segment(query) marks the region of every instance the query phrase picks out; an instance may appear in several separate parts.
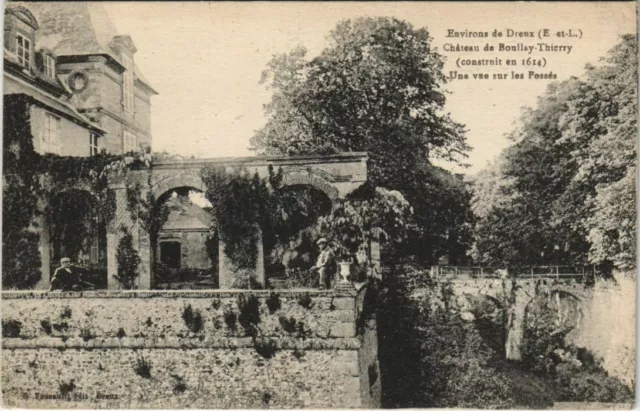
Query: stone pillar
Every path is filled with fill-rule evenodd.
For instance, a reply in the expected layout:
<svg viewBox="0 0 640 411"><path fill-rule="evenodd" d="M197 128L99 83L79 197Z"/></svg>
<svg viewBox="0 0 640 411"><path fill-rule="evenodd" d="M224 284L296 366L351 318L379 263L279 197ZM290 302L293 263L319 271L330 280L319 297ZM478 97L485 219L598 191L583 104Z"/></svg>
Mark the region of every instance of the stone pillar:
<svg viewBox="0 0 640 411"><path fill-rule="evenodd" d="M507 360L519 361L522 359L521 352L521 346L523 342L524 332L524 319L527 302L525 298L516 298L514 302L509 305L508 310L507 335L505 351Z"/></svg>
<svg viewBox="0 0 640 411"><path fill-rule="evenodd" d="M107 232L107 288L110 290L115 290L120 289L120 284L114 276L117 275L117 267L116 252L119 239L119 235L113 229Z"/></svg>
<svg viewBox="0 0 640 411"><path fill-rule="evenodd" d="M116 207L115 217L107 227L107 284L109 290L116 290L121 289L121 285L115 277L118 273L118 269L116 256L118 244L121 237L120 227L123 226L130 230L134 238L134 248L136 244L136 235L135 228L132 223L129 212L127 208L126 189L124 183L112 184L115 195Z"/></svg>
<svg viewBox="0 0 640 411"><path fill-rule="evenodd" d="M138 226L139 233L138 236L138 251L141 262L139 268L139 278L138 287L142 290L151 290L155 285L152 267L152 256L150 242L150 236L142 229Z"/></svg>
<svg viewBox="0 0 640 411"><path fill-rule="evenodd" d="M371 262L374 268L373 273L374 276L379 279L382 279L381 262L381 243L377 240L372 240L370 243L370 252Z"/></svg>
<svg viewBox="0 0 640 411"><path fill-rule="evenodd" d="M51 262L51 247L50 243L48 219L44 213L35 218L38 224L40 237L38 246L40 254L41 266L41 277L34 289L41 290L48 290L50 286L51 274L50 270Z"/></svg>
<svg viewBox="0 0 640 411"><path fill-rule="evenodd" d="M264 288L266 288L265 266L264 263L264 249L261 229L258 227L257 249L258 253L257 254L256 268L255 277L256 281Z"/></svg>
<svg viewBox="0 0 640 411"><path fill-rule="evenodd" d="M232 270L231 263L228 258L225 251L225 245L221 238L218 243L219 250L218 257L218 266L219 288L222 289L227 289L231 288L233 272Z"/></svg>
<svg viewBox="0 0 640 411"><path fill-rule="evenodd" d="M236 274L236 269L226 253L224 243L220 238L219 243L219 289L228 289L232 287ZM264 264L264 250L262 240L262 235L260 231L258 231L259 235L257 242L257 250L258 252L255 271L250 274L253 279L264 287L266 286L266 282Z"/></svg>

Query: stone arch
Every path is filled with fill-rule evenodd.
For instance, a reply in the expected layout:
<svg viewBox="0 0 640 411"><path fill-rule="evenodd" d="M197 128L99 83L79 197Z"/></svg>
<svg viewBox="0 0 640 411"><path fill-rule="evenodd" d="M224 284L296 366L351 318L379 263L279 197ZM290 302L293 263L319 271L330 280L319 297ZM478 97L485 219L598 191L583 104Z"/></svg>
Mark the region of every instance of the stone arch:
<svg viewBox="0 0 640 411"><path fill-rule="evenodd" d="M329 199L333 202L339 197L339 190L331 184L332 183L312 169L302 170L294 169L292 170L283 170L283 182L285 186L306 185L311 186L325 193Z"/></svg>
<svg viewBox="0 0 640 411"><path fill-rule="evenodd" d="M106 287L107 241L107 231L106 222L102 220L96 210L98 206L98 198L89 188L82 186L78 188L65 187L50 197L46 206L41 229L42 241L42 250L46 249L46 259L49 266L44 272L50 273L53 268L57 267L60 257L70 257L77 258L84 273L85 279L94 286L100 288ZM62 214L60 209L71 210L69 215ZM67 208L69 204L76 204L79 208ZM83 197L86 201L78 201L78 197ZM56 222L62 224L56 227ZM65 232L60 231L64 226ZM70 242L70 237L75 240Z"/></svg>
<svg viewBox="0 0 640 411"><path fill-rule="evenodd" d="M502 357L506 357L506 351L508 315L508 309L506 305L506 301L501 301L497 295L485 293L472 293L464 292L463 295L467 302L466 310L472 314L475 327L486 344Z"/></svg>
<svg viewBox="0 0 640 411"><path fill-rule="evenodd" d="M183 173L166 175L155 181L151 188L156 198L159 198L166 193L174 189L184 187L189 187L204 192L206 188L200 176L193 173L181 172Z"/></svg>

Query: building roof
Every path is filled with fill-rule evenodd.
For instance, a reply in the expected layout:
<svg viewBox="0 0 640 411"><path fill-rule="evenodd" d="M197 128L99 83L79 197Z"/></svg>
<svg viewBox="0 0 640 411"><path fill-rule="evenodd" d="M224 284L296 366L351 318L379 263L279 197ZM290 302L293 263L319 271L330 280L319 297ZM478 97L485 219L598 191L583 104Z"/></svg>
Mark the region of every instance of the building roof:
<svg viewBox="0 0 640 411"><path fill-rule="evenodd" d="M111 48L111 42L118 34L112 22L102 4L91 2L10 2L8 6L22 6L30 10L37 20L39 28L36 32L36 47L44 47L54 52L56 56L70 56L104 54L119 62L119 58L116 52ZM157 94L148 81L144 77L137 65L134 65L134 77Z"/></svg>
<svg viewBox="0 0 640 411"><path fill-rule="evenodd" d="M68 103L47 93L43 90L5 71L3 76L7 77L16 82L22 84L22 93L8 95L21 95L28 96L32 103L43 105L55 112L56 112L78 123L91 130L104 134L106 131L91 121L82 114L77 111L75 107Z"/></svg>

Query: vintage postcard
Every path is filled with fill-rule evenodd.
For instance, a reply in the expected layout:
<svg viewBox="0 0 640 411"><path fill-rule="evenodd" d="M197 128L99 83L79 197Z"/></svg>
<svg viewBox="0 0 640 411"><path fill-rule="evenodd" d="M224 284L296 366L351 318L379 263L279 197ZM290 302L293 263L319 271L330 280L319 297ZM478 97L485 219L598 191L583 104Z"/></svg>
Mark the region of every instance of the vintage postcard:
<svg viewBox="0 0 640 411"><path fill-rule="evenodd" d="M22 2L4 2L2 189L1 394L3 407L51 409L311 408L632 409L635 403L636 323L636 183L638 95L637 4L633 2Z"/></svg>

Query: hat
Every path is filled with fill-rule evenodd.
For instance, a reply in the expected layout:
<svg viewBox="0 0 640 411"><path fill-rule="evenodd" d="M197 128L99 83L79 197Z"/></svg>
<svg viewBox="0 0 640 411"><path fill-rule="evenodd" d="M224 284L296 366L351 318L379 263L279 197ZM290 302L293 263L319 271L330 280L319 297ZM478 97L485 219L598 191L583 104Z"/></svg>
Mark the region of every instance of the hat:
<svg viewBox="0 0 640 411"><path fill-rule="evenodd" d="M325 238L321 238L317 240L316 244L318 244L327 243L327 239Z"/></svg>
<svg viewBox="0 0 640 411"><path fill-rule="evenodd" d="M61 258L60 262L62 263L66 262L70 262L71 261L70 258L66 257L62 258Z"/></svg>

